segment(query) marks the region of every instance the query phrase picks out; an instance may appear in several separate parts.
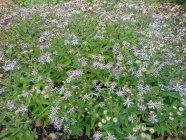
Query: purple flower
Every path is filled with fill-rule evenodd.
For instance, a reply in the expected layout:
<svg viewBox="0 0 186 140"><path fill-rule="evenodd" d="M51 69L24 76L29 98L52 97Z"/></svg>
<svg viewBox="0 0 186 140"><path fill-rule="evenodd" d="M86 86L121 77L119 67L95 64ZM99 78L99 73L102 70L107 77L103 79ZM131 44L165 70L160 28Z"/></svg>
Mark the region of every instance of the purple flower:
<svg viewBox="0 0 186 140"><path fill-rule="evenodd" d="M82 69L78 69L76 70L71 70L67 72L68 78L67 77L67 82L71 82L81 77L83 73L83 70Z"/></svg>
<svg viewBox="0 0 186 140"><path fill-rule="evenodd" d="M10 61L6 63L3 67L4 70L6 71L10 71L18 68L17 63L17 61L15 60L11 61Z"/></svg>
<svg viewBox="0 0 186 140"><path fill-rule="evenodd" d="M62 122L64 121L56 117L53 122L54 128L58 130L61 130L62 126Z"/></svg>
<svg viewBox="0 0 186 140"><path fill-rule="evenodd" d="M100 131L96 131L93 136L94 140L100 140L102 136L101 132Z"/></svg>
<svg viewBox="0 0 186 140"><path fill-rule="evenodd" d="M0 88L0 95L4 92L4 88Z"/></svg>
<svg viewBox="0 0 186 140"><path fill-rule="evenodd" d="M53 61L51 57L52 54L51 53L47 53L43 55L39 58L39 60L43 65L45 62L49 63Z"/></svg>

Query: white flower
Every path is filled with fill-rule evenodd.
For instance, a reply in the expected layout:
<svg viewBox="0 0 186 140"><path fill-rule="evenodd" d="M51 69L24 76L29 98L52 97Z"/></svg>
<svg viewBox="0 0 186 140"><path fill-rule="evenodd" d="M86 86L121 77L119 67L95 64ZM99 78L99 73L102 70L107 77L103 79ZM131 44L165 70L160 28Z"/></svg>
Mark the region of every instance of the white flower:
<svg viewBox="0 0 186 140"><path fill-rule="evenodd" d="M118 120L115 116L113 119L113 123L114 121L116 123Z"/></svg>
<svg viewBox="0 0 186 140"><path fill-rule="evenodd" d="M154 109L158 108L158 104L157 103L152 101L151 99L147 104L149 109Z"/></svg>
<svg viewBox="0 0 186 140"><path fill-rule="evenodd" d="M17 66L17 61L15 60L11 61L6 62L6 63L3 67L4 70L6 71L10 71L15 69L19 66Z"/></svg>
<svg viewBox="0 0 186 140"><path fill-rule="evenodd" d="M60 109L61 108L57 105L55 106L53 106L50 111L52 112L50 113L54 115L57 114Z"/></svg>
<svg viewBox="0 0 186 140"><path fill-rule="evenodd" d="M13 102L9 100L8 99L7 107L9 111L13 111L15 108L15 106Z"/></svg>
<svg viewBox="0 0 186 140"><path fill-rule="evenodd" d="M22 104L15 112L16 113L22 113L23 114L28 111L28 106Z"/></svg>
<svg viewBox="0 0 186 140"><path fill-rule="evenodd" d="M149 122L153 123L158 122L158 119L156 117L158 116L154 113L156 112L150 111L149 115L150 113Z"/></svg>
<svg viewBox="0 0 186 140"><path fill-rule="evenodd" d="M45 62L49 63L53 61L51 57L53 55L51 53L47 53L43 55L39 58L39 63L40 61L43 65Z"/></svg>
<svg viewBox="0 0 186 140"><path fill-rule="evenodd" d="M111 117L107 116L106 115L106 120L109 121L110 121Z"/></svg>
<svg viewBox="0 0 186 140"><path fill-rule="evenodd" d="M94 140L100 140L102 136L101 132L100 131L96 131L93 136Z"/></svg>
<svg viewBox="0 0 186 140"><path fill-rule="evenodd" d="M84 101L89 99L91 97L87 94L85 94L82 99Z"/></svg>
<svg viewBox="0 0 186 140"><path fill-rule="evenodd" d="M135 132L134 134L130 134L129 132L129 136L125 138L128 138L130 140L136 140Z"/></svg>
<svg viewBox="0 0 186 140"><path fill-rule="evenodd" d="M182 114L182 113L178 111L177 113L180 117Z"/></svg>
<svg viewBox="0 0 186 140"><path fill-rule="evenodd" d="M71 70L67 71L67 75L68 75L67 81L68 83L73 81L79 78L83 75L83 70L82 69L79 69L75 70Z"/></svg>
<svg viewBox="0 0 186 140"><path fill-rule="evenodd" d="M155 131L153 128L150 128L149 130L152 135Z"/></svg>
<svg viewBox="0 0 186 140"><path fill-rule="evenodd" d="M177 109L177 107L175 106L172 107L175 109Z"/></svg>
<svg viewBox="0 0 186 140"><path fill-rule="evenodd" d="M141 137L144 138L146 137L146 134L145 133L141 133Z"/></svg>
<svg viewBox="0 0 186 140"><path fill-rule="evenodd" d="M66 91L64 94L63 98L65 99L63 100L66 100L73 95L71 93L70 91Z"/></svg>
<svg viewBox="0 0 186 140"><path fill-rule="evenodd" d="M104 137L108 140L115 140L116 139L113 134L112 136L111 133L106 133L109 135L106 137Z"/></svg>
<svg viewBox="0 0 186 140"><path fill-rule="evenodd" d="M173 117L169 117L170 120L174 120L174 118Z"/></svg>
<svg viewBox="0 0 186 140"><path fill-rule="evenodd" d="M174 114L171 112L168 114L171 116Z"/></svg>
<svg viewBox="0 0 186 140"><path fill-rule="evenodd" d="M135 128L133 128L133 132L137 132L138 130Z"/></svg>
<svg viewBox="0 0 186 140"><path fill-rule="evenodd" d="M141 127L142 131L146 131L148 129L144 126Z"/></svg>
<svg viewBox="0 0 186 140"><path fill-rule="evenodd" d="M181 104L184 106L186 106L186 99L181 98L183 99L181 99Z"/></svg>
<svg viewBox="0 0 186 140"><path fill-rule="evenodd" d="M107 120L103 119L101 120L104 125L106 122L106 121Z"/></svg>
<svg viewBox="0 0 186 140"><path fill-rule="evenodd" d="M125 100L124 98L124 102L123 105L129 107L133 105L131 104L134 104L130 99L128 96Z"/></svg>
<svg viewBox="0 0 186 140"><path fill-rule="evenodd" d="M4 88L0 88L0 95L4 92Z"/></svg>
<svg viewBox="0 0 186 140"><path fill-rule="evenodd" d="M179 111L184 111L183 107L179 107Z"/></svg>
<svg viewBox="0 0 186 140"><path fill-rule="evenodd" d="M102 123L100 121L98 124L99 127L102 127Z"/></svg>
<svg viewBox="0 0 186 140"><path fill-rule="evenodd" d="M182 84L181 86L178 82L175 87L172 89L175 89L175 91L181 91L182 87Z"/></svg>
<svg viewBox="0 0 186 140"><path fill-rule="evenodd" d="M103 113L105 116L107 114L107 110L104 110Z"/></svg>
<svg viewBox="0 0 186 140"><path fill-rule="evenodd" d="M146 139L149 140L151 139L151 136L148 134L146 134Z"/></svg>
<svg viewBox="0 0 186 140"><path fill-rule="evenodd" d="M132 115L130 116L128 116L128 121L133 123L135 121L135 117Z"/></svg>

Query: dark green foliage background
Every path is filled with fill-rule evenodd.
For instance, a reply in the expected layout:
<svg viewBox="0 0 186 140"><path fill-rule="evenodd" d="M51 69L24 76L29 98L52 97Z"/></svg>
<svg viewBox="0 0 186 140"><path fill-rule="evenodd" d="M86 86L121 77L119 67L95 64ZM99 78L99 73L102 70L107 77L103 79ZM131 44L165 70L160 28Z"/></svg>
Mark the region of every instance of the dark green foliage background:
<svg viewBox="0 0 186 140"><path fill-rule="evenodd" d="M178 4L182 4L182 5L186 6L186 0L159 0L159 2L169 2Z"/></svg>

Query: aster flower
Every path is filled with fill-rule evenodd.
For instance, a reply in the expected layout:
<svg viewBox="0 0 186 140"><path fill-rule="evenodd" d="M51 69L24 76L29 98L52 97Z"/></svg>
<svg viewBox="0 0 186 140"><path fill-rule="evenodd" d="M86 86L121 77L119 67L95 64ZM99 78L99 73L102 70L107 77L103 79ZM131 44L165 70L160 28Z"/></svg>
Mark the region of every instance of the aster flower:
<svg viewBox="0 0 186 140"><path fill-rule="evenodd" d="M5 71L9 71L17 69L18 65L17 67L17 61L15 60L11 61L8 61L3 67L3 68Z"/></svg>
<svg viewBox="0 0 186 140"><path fill-rule="evenodd" d="M32 93L30 92L25 92L21 95L24 97L27 97L32 96Z"/></svg>
<svg viewBox="0 0 186 140"><path fill-rule="evenodd" d="M115 140L117 138L113 137L115 136L110 134L112 133L107 133L107 136L105 138L108 140Z"/></svg>
<svg viewBox="0 0 186 140"><path fill-rule="evenodd" d="M151 99L147 104L149 109L156 109L158 107L157 104L158 106L157 102L153 102Z"/></svg>
<svg viewBox="0 0 186 140"><path fill-rule="evenodd" d="M85 94L82 99L83 100L85 101L89 99L91 97L87 94Z"/></svg>
<svg viewBox="0 0 186 140"><path fill-rule="evenodd" d="M40 61L43 65L45 62L49 63L53 61L51 57L52 54L51 53L47 53L43 55L39 58L39 63Z"/></svg>
<svg viewBox="0 0 186 140"><path fill-rule="evenodd" d="M94 68L103 69L105 68L105 65L103 63L97 62L93 62L93 66Z"/></svg>
<svg viewBox="0 0 186 140"><path fill-rule="evenodd" d="M69 134L71 133L70 127L65 125L64 126L63 131Z"/></svg>
<svg viewBox="0 0 186 140"><path fill-rule="evenodd" d="M117 96L123 96L123 91L122 90L118 90L120 91L116 92Z"/></svg>
<svg viewBox="0 0 186 140"><path fill-rule="evenodd" d="M144 105L138 105L138 109L143 111L146 110L146 106Z"/></svg>
<svg viewBox="0 0 186 140"><path fill-rule="evenodd" d="M73 95L71 93L70 91L66 91L64 94L63 99L66 100Z"/></svg>
<svg viewBox="0 0 186 140"><path fill-rule="evenodd" d="M0 53L0 61L4 59L4 54L1 50Z"/></svg>
<svg viewBox="0 0 186 140"><path fill-rule="evenodd" d="M57 114L60 109L61 108L57 105L55 106L53 106L50 111L51 111L51 114Z"/></svg>
<svg viewBox="0 0 186 140"><path fill-rule="evenodd" d="M178 82L173 89L175 89L175 91L181 91L182 87L182 84L181 86Z"/></svg>
<svg viewBox="0 0 186 140"><path fill-rule="evenodd" d="M99 93L92 93L90 94L97 97L95 98L98 98L102 95Z"/></svg>
<svg viewBox="0 0 186 140"><path fill-rule="evenodd" d="M134 104L130 99L128 96L125 100L124 98L124 102L123 105L129 107L133 105L131 104Z"/></svg>
<svg viewBox="0 0 186 140"><path fill-rule="evenodd" d="M137 139L134 132L134 134L130 134L130 132L128 137L125 137L130 140L136 140Z"/></svg>
<svg viewBox="0 0 186 140"><path fill-rule="evenodd" d="M0 95L4 92L4 88L0 88Z"/></svg>
<svg viewBox="0 0 186 140"><path fill-rule="evenodd" d="M128 116L128 121L133 123L135 121L135 117L132 115L130 116Z"/></svg>
<svg viewBox="0 0 186 140"><path fill-rule="evenodd" d="M149 122L150 122L154 124L154 123L158 122L157 115L154 113L156 112L150 111L149 115L150 114L149 120L148 118Z"/></svg>
<svg viewBox="0 0 186 140"><path fill-rule="evenodd" d="M99 105L100 107L104 107L105 105L105 103L104 102L100 102Z"/></svg>
<svg viewBox="0 0 186 140"><path fill-rule="evenodd" d="M61 130L62 126L62 124L63 120L62 120L57 117L55 117L55 119L53 121L53 125L55 129L60 130Z"/></svg>
<svg viewBox="0 0 186 140"><path fill-rule="evenodd" d="M16 108L13 102L9 100L8 99L7 107L9 111L12 111Z"/></svg>
<svg viewBox="0 0 186 140"><path fill-rule="evenodd" d="M144 103L142 102L144 102L144 98L143 95L139 94L138 99L137 97L138 102Z"/></svg>
<svg viewBox="0 0 186 140"><path fill-rule="evenodd" d="M28 111L28 106L22 104L15 112L15 113L19 113L24 114Z"/></svg>
<svg viewBox="0 0 186 140"><path fill-rule="evenodd" d="M100 140L102 136L101 132L100 131L96 131L93 136L94 140Z"/></svg>
<svg viewBox="0 0 186 140"><path fill-rule="evenodd" d="M186 107L186 99L182 98L181 100L181 104Z"/></svg>
<svg viewBox="0 0 186 140"><path fill-rule="evenodd" d="M71 114L75 112L76 109L73 105L73 107L71 107L67 113Z"/></svg>
<svg viewBox="0 0 186 140"><path fill-rule="evenodd" d="M69 82L71 82L79 78L83 75L83 70L82 69L78 69L76 70L71 70L67 72L68 77L66 81Z"/></svg>

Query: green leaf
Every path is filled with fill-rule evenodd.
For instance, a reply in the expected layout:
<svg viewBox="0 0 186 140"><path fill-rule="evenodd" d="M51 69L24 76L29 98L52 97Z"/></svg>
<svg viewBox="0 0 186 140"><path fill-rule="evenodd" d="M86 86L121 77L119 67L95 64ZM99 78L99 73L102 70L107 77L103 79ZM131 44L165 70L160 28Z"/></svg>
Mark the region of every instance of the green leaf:
<svg viewBox="0 0 186 140"><path fill-rule="evenodd" d="M178 92L163 92L160 94L164 97L170 97L174 98L179 99L180 97Z"/></svg>
<svg viewBox="0 0 186 140"><path fill-rule="evenodd" d="M11 132L5 131L1 131L0 134L0 139L1 139L9 134Z"/></svg>

